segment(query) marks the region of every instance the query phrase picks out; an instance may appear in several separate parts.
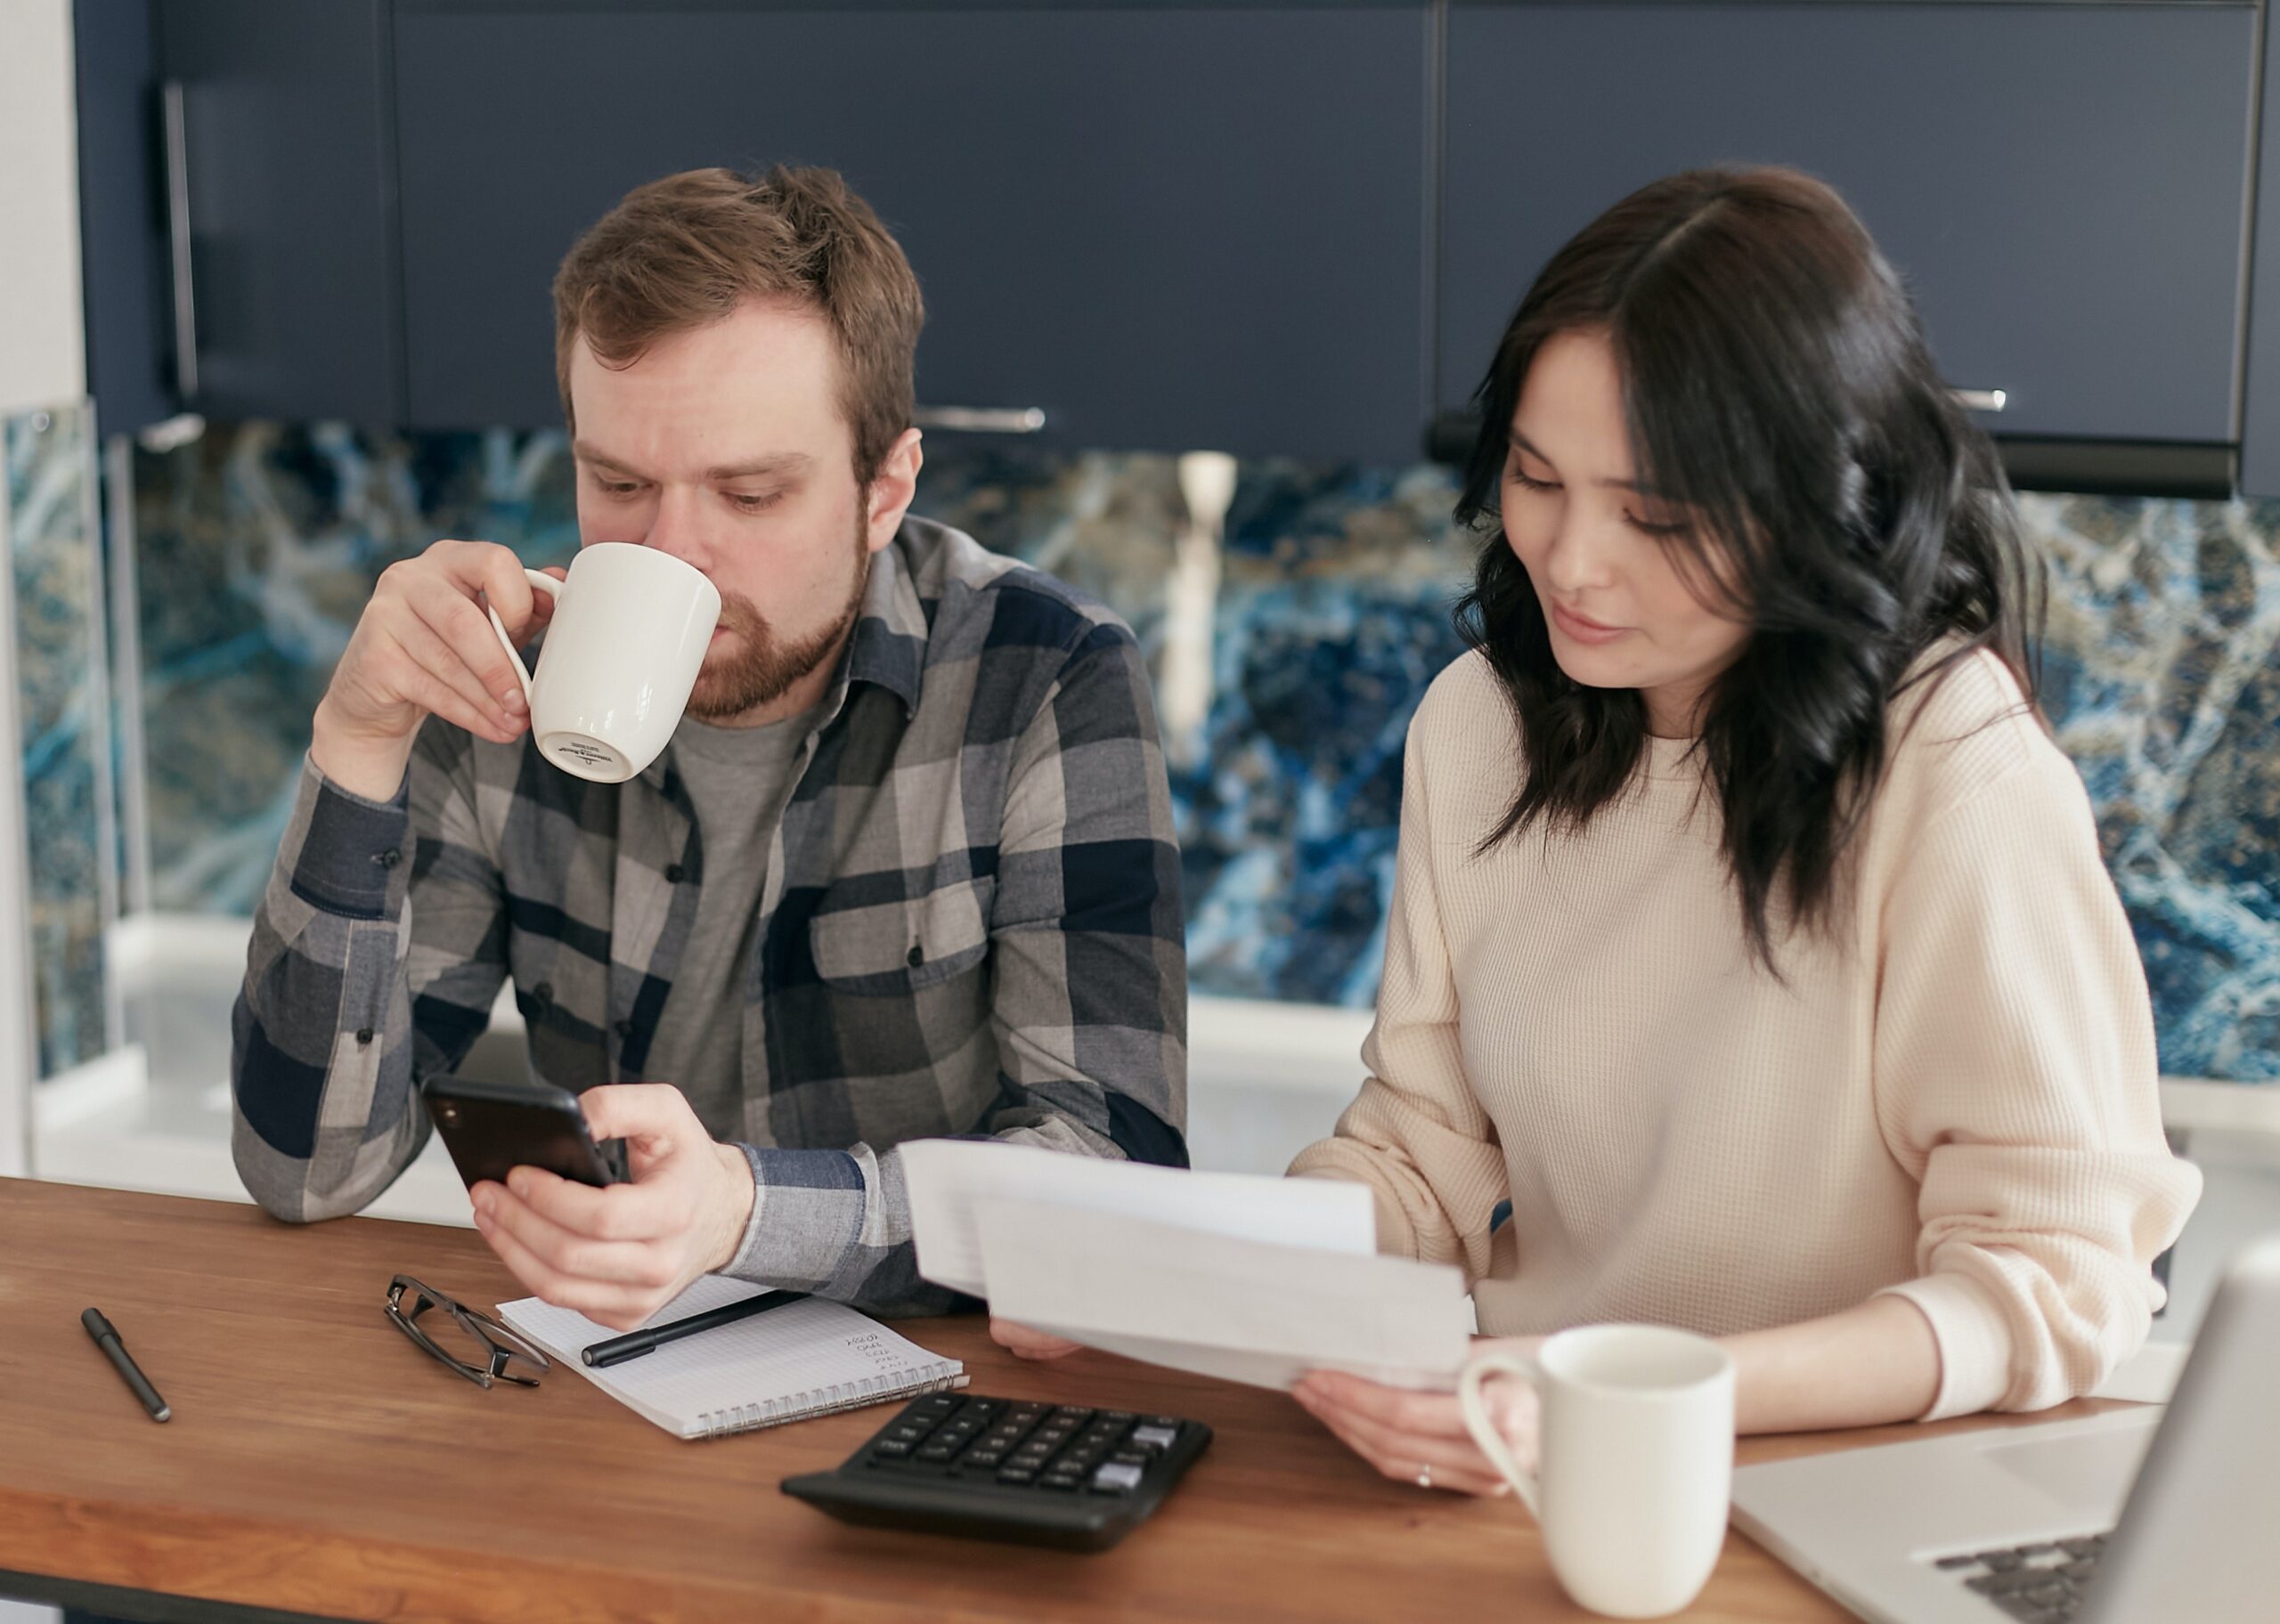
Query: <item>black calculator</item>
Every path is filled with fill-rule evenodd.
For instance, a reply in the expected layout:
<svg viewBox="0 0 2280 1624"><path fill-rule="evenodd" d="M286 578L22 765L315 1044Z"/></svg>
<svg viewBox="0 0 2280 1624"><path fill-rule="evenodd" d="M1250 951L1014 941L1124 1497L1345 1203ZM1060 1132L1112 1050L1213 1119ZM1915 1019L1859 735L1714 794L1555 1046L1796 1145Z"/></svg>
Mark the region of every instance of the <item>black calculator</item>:
<svg viewBox="0 0 2280 1624"><path fill-rule="evenodd" d="M844 1521L1086 1550L1104 1550L1148 1517L1211 1439L1208 1425L1179 1417L944 1393L913 1401L835 1470L785 1479L782 1490Z"/></svg>

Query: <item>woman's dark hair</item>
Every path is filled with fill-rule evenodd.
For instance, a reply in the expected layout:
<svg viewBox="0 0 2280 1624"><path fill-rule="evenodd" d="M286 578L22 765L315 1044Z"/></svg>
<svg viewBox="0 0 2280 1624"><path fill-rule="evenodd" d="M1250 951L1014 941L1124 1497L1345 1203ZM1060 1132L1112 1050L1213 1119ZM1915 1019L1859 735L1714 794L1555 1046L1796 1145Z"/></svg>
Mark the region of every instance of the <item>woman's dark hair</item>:
<svg viewBox="0 0 2280 1624"><path fill-rule="evenodd" d="M1584 687L1557 665L1535 590L1502 534L1500 498L1514 415L1533 357L1556 334L1604 333L1619 368L1638 485L1689 516L1688 530L1664 541L1697 596L1750 627L1740 654L1705 694L1697 751L1722 816L1722 842L1754 954L1771 967L1777 907L1800 926L1830 922L1841 859L1882 776L1891 702L1908 686L1935 680L1982 647L2000 656L2033 704L2042 576L2029 566L2008 487L1989 440L1965 418L1930 359L1910 298L1860 223L1833 189L1795 170L1759 168L1683 172L1648 185L1610 208L1556 253L1518 306L1476 397L1483 424L1466 466L1457 518L1486 535L1472 588L1458 607L1459 629L1488 660L1516 705L1526 775L1522 788L1483 851L1540 822L1574 831L1625 789L1646 743L1648 711L1639 691Z"/></svg>

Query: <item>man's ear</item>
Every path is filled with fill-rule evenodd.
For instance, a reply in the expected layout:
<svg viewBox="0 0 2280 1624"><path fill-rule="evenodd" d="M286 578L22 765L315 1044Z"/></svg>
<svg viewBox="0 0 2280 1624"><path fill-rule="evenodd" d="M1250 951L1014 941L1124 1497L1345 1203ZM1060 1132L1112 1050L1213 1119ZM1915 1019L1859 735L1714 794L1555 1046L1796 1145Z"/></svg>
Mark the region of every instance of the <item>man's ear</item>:
<svg viewBox="0 0 2280 1624"><path fill-rule="evenodd" d="M867 491L867 540L869 552L877 553L892 540L915 497L916 482L923 462L920 430L908 427L891 446Z"/></svg>

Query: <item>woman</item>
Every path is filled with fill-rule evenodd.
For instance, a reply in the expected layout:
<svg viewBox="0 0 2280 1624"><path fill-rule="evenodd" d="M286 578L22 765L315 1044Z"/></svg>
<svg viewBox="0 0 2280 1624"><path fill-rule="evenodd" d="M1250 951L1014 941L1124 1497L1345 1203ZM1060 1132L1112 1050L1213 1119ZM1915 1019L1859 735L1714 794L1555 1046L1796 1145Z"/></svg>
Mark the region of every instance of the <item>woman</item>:
<svg viewBox="0 0 2280 1624"><path fill-rule="evenodd" d="M1660 1321L1722 1338L1736 1361L1740 1431L1839 1427L2052 1405L2087 1391L2140 1344L2161 1296L2149 1261L2178 1235L2200 1184L2162 1137L2148 993L2078 778L2036 719L2031 670L2040 607L1999 464L1943 387L1897 279L1836 194L1801 174L1767 169L1676 175L1620 202L1558 253L1515 313L1478 398L1486 413L1457 512L1487 538L1461 619L1472 649L1437 679L1411 727L1384 979L1363 1093L1291 1172L1372 1186L1382 1249L1465 1268L1486 1333L1528 1338L1594 1320ZM1448 1399L1317 1372L1298 1390L1306 1407L1388 1476L1478 1494L1502 1488ZM1531 1412L1511 1393L1504 1424L1525 1450Z"/></svg>

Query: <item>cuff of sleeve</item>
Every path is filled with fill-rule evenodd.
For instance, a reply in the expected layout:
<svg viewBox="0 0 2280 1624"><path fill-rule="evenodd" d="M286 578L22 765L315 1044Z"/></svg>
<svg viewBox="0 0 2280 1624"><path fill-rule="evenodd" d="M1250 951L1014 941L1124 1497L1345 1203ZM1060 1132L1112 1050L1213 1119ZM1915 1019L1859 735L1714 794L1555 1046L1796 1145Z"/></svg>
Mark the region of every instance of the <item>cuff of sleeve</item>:
<svg viewBox="0 0 2280 1624"><path fill-rule="evenodd" d="M1881 1294L1904 1297L1913 1303L1929 1322L1942 1360L1939 1387L1932 1406L1919 1419L1934 1421L1977 1413L1995 1406L2009 1390L2012 1338L2008 1325L1994 1298L1982 1287L1961 1274L1942 1271L1890 1287Z"/></svg>
<svg viewBox="0 0 2280 1624"><path fill-rule="evenodd" d="M831 1280L860 1239L868 1196L860 1163L842 1150L764 1149L744 1145L755 1185L753 1209L735 1259L723 1272L741 1279L791 1289L816 1291Z"/></svg>
<svg viewBox="0 0 2280 1624"><path fill-rule="evenodd" d="M376 919L386 917L409 830L408 776L391 802L376 802L334 784L312 761L305 764L292 825L304 832L289 864L293 893L314 907L346 918Z"/></svg>

